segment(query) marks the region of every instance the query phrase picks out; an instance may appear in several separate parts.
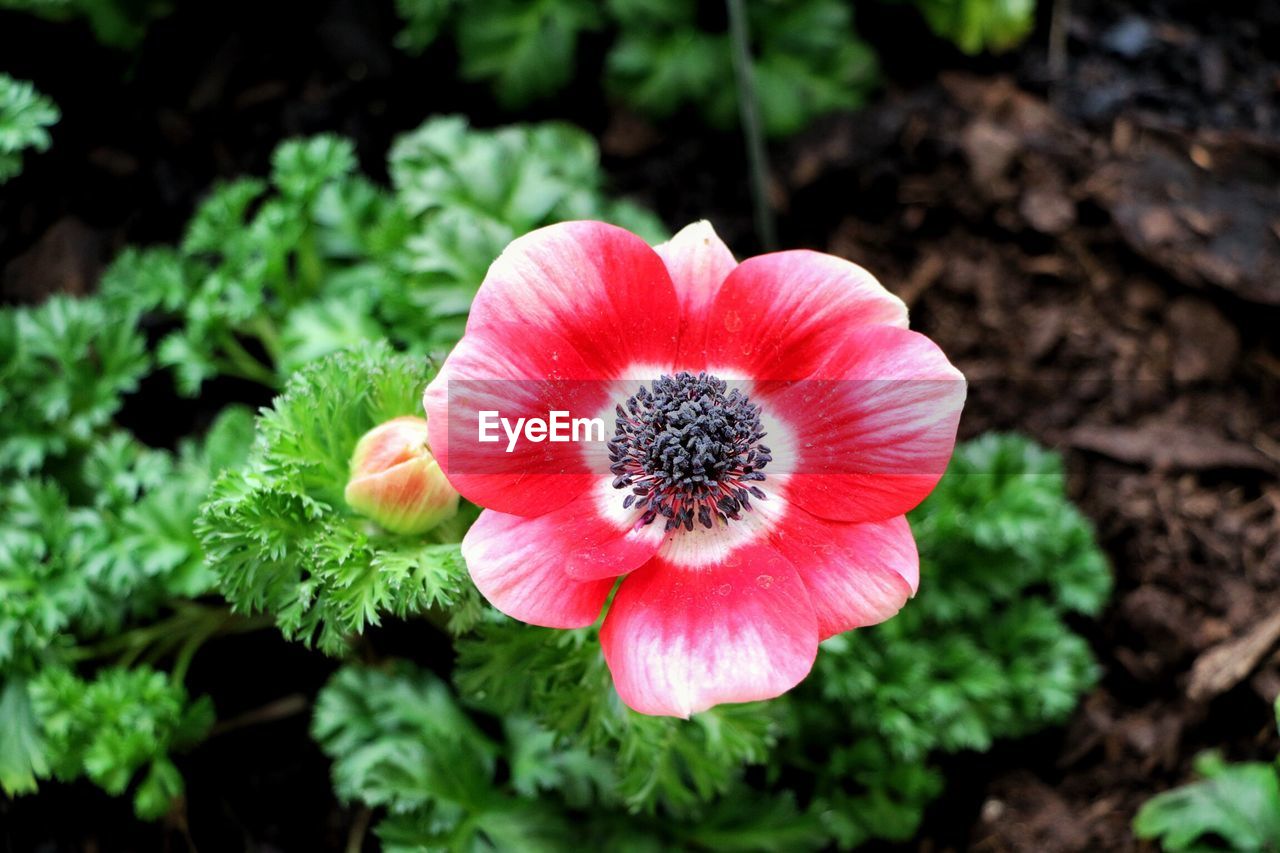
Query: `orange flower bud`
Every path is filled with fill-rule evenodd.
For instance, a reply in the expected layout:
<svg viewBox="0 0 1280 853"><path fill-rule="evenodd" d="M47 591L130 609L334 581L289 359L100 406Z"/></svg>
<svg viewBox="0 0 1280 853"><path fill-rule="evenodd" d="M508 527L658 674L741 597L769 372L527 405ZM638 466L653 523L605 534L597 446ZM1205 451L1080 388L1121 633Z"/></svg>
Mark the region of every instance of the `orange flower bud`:
<svg viewBox="0 0 1280 853"><path fill-rule="evenodd" d="M365 434L358 443L352 456L349 481L345 491L345 498L349 506L358 513L373 520L389 531L402 534L422 533L454 515L458 509L459 494L450 484L429 449L426 419L413 416L403 416L384 423Z"/></svg>

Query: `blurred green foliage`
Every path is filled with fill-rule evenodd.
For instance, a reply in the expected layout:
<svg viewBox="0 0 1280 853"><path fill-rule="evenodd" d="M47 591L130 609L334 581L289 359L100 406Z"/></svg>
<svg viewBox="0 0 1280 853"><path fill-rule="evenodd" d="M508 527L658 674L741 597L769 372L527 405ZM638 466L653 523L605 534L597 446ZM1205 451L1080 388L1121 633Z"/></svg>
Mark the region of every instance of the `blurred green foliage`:
<svg viewBox="0 0 1280 853"><path fill-rule="evenodd" d="M112 47L124 49L135 47L143 38L150 23L171 11L171 4L162 0L0 0L0 10L12 10L31 13L50 20L61 21L82 19L86 21L99 41Z"/></svg>
<svg viewBox="0 0 1280 853"><path fill-rule="evenodd" d="M910 0L920 10L934 32L950 41L967 54L976 54L986 51L997 53L1011 49L1023 41L1031 32L1035 23L1036 0Z"/></svg>
<svg viewBox="0 0 1280 853"><path fill-rule="evenodd" d="M699 111L710 124L723 129L737 126L739 109L726 16L721 4L684 0L394 0L403 26L394 43L407 53L421 54L448 38L458 55L458 77L487 85L502 107L513 110L570 90L582 76L595 77L578 59L592 41L605 45L601 83L609 96L644 114L663 119L687 107ZM752 0L747 7L752 40L755 88L766 133L777 138L796 133L823 114L860 107L880 81L875 47L858 35L852 5L838 0ZM918 9L933 31L969 54L1006 51L1025 39L1035 24L1035 0L904 0ZM86 19L102 43L130 49L141 41L149 23L172 10L164 0L0 0L0 8L29 12L54 20ZM8 167L4 139L4 89L0 79L0 181ZM327 164L342 167L341 156Z"/></svg>
<svg viewBox="0 0 1280 853"><path fill-rule="evenodd" d="M602 4L576 0L540 0L530 3L490 0L456 4L445 0L396 0L405 25L396 43L408 52L421 53L452 32L464 78L488 83L500 104L511 109L563 92L573 81L580 41L595 36L606 43L604 86L611 96L646 115L664 118L687 106L698 110L714 127L736 127L738 108L727 21L721 4L681 0L610 0ZM748 6L756 89L766 133L777 138L799 132L815 118L837 110L858 108L879 81L875 48L860 37L855 29L852 4L831 0L753 0ZM1034 25L1035 0L911 0L936 34L968 53L1009 50L1027 36Z"/></svg>
<svg viewBox="0 0 1280 853"><path fill-rule="evenodd" d="M454 35L464 78L488 83L502 106L519 107L563 91L574 79L579 42L589 34L600 33L611 42L605 59L604 86L610 94L640 112L663 118L686 106L698 109L715 127L736 127L738 110L730 43L723 8L713 15L693 0L609 0L605 4L578 0L539 0L533 3L492 0L454 4L437 0L399 0L397 7L406 23L397 43L409 52L422 53L446 32ZM858 107L878 80L874 51L855 34L851 5L834 0L760 0L749 5L754 44L756 84L766 131L775 137L795 133L814 118L837 109Z"/></svg>
<svg viewBox="0 0 1280 853"><path fill-rule="evenodd" d="M1204 779L1156 796L1143 805L1133 821L1134 833L1141 839L1157 840L1163 849L1172 853L1207 850L1258 851L1280 850L1280 761L1228 763L1217 752L1207 752L1196 759L1195 770ZM1280 703L1278 699L1276 707L1277 721L1280 725Z"/></svg>
<svg viewBox="0 0 1280 853"><path fill-rule="evenodd" d="M59 120L59 111L52 101L38 92L30 82L18 81L0 72L0 185L22 172L22 153L28 149L43 151L49 147L51 138L47 128Z"/></svg>

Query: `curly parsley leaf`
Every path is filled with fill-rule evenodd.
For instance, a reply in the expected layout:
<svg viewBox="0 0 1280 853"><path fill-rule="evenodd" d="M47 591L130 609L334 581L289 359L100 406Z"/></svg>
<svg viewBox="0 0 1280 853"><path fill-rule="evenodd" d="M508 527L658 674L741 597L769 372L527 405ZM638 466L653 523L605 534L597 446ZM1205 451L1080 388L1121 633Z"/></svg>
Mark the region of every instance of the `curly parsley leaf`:
<svg viewBox="0 0 1280 853"><path fill-rule="evenodd" d="M598 28L602 22L597 4L591 0L473 0L462 7L465 11L457 26L458 49L462 59L461 74L466 79L489 81L500 104L513 108L553 93L569 82L573 75L578 38L582 32Z"/></svg>
<svg viewBox="0 0 1280 853"><path fill-rule="evenodd" d="M181 778L168 755L171 751L185 749L202 739L213 722L213 708L207 697L191 702L184 688L170 680L166 674L142 666L129 669L106 668L87 681L64 669L47 669L30 682L31 705L40 721L45 745L53 775L66 782L84 776L113 796L123 795L145 767L145 776L135 793L135 809L142 819L156 819L164 815L184 789Z"/></svg>
<svg viewBox="0 0 1280 853"><path fill-rule="evenodd" d="M589 135L566 125L549 124L476 131L456 116L433 119L397 142L389 158L394 190L382 189L357 173L356 153L350 141L329 134L284 142L274 154L269 179L244 178L216 187L194 215L180 247L125 251L105 274L101 288L106 304L119 312L154 313L177 326L158 346L158 362L172 370L182 393L193 395L214 376L231 376L278 388L293 371L330 353L368 341L385 340L416 353L443 352L459 339L470 303L491 262L512 239L534 228L568 219L605 219L658 241L665 235L658 221L635 206L606 198L596 145Z"/></svg>
<svg viewBox="0 0 1280 853"><path fill-rule="evenodd" d="M24 150L45 151L52 141L47 128L59 120L59 111L51 100L37 92L31 83L14 79L4 74L0 74L0 185L19 174L22 168L22 157Z"/></svg>
<svg viewBox="0 0 1280 853"><path fill-rule="evenodd" d="M436 607L453 607L464 623L475 610L473 590L455 540L459 532L449 524L435 530L435 538L389 534L348 509L343 498L350 458L359 437L382 422L419 411L421 393L431 376L431 364L425 358L394 354L385 344L369 344L308 365L291 379L285 391L259 419L257 443L248 464L217 479L196 525L210 568L217 573L221 590L239 611L272 613L285 636L315 644L331 655L345 651L347 638L391 613L404 616Z"/></svg>
<svg viewBox="0 0 1280 853"><path fill-rule="evenodd" d="M151 364L133 312L116 308L101 300L55 296L40 306L0 311L0 374L5 379L0 395L0 471L26 473L36 470L49 459L84 449L111 421L127 393L134 391Z"/></svg>

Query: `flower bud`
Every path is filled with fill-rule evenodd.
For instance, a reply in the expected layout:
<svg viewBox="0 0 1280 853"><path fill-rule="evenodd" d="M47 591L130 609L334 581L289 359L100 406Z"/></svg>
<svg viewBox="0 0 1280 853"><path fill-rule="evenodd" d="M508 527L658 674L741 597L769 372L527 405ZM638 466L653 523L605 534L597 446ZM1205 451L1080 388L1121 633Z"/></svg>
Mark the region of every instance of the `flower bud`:
<svg viewBox="0 0 1280 853"><path fill-rule="evenodd" d="M450 484L428 447L427 421L421 417L405 416L384 423L365 434L358 443L352 456L349 481L345 491L345 498L349 506L358 513L373 520L389 531L402 534L422 533L454 515L458 509L459 494Z"/></svg>

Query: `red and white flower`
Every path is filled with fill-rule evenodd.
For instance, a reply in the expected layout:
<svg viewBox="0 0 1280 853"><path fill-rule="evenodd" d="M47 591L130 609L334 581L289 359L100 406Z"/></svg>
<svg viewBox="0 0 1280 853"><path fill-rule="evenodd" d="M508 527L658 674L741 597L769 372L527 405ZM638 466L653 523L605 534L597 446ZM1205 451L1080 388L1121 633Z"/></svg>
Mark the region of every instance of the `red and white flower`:
<svg viewBox="0 0 1280 853"><path fill-rule="evenodd" d="M463 554L477 587L496 608L521 621L560 629L592 625L617 585L599 637L620 697L636 711L684 717L717 704L775 697L807 676L822 638L889 619L916 591L919 573L915 544L904 515L930 492L948 464L965 395L965 380L930 339L907 329L907 308L864 270L846 260L810 251L784 251L737 262L706 222L691 225L655 249L624 229L597 222L570 222L543 228L513 242L491 268L473 304L465 334L425 394L431 446L450 480L462 495L485 508L463 541ZM512 448L475 442L478 411L500 411L504 418L545 417L550 410L609 419L615 434L607 443L524 442Z"/></svg>

